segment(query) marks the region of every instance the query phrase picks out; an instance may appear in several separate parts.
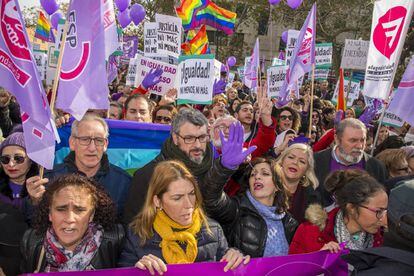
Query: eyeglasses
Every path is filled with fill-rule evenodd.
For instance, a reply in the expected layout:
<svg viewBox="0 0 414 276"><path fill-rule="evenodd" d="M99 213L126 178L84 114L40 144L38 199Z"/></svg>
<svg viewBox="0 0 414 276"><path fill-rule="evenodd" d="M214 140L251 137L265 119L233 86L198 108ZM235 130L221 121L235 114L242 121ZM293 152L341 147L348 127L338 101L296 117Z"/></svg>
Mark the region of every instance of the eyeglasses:
<svg viewBox="0 0 414 276"><path fill-rule="evenodd" d="M282 121L287 120L287 119L291 121L293 120L293 116L289 115L290 116L285 115L281 115L280 118Z"/></svg>
<svg viewBox="0 0 414 276"><path fill-rule="evenodd" d="M90 137L86 136L82 137L74 136L77 140L78 139L80 144L84 146L88 146L90 145L92 140L94 141L95 146L104 146L107 139L105 138L95 137Z"/></svg>
<svg viewBox="0 0 414 276"><path fill-rule="evenodd" d="M4 165L8 165L13 158L14 163L19 164L25 163L24 162L26 158L25 156L17 155L11 156L5 155L0 157L0 162Z"/></svg>
<svg viewBox="0 0 414 276"><path fill-rule="evenodd" d="M377 219L381 219L387 212L387 209L385 208L373 209L369 207L361 205L359 205L359 206L368 210L375 213L377 218Z"/></svg>
<svg viewBox="0 0 414 276"><path fill-rule="evenodd" d="M196 142L197 139L200 143L205 143L209 141L210 138L209 135L205 134L197 137L193 136L186 136L184 137L177 133L176 132L177 136L178 136L183 139L186 144L192 144Z"/></svg>
<svg viewBox="0 0 414 276"><path fill-rule="evenodd" d="M216 126L215 128L220 130L223 131L227 130L231 127L224 125L218 125L220 126Z"/></svg>
<svg viewBox="0 0 414 276"><path fill-rule="evenodd" d="M161 122L163 121L167 123L171 123L172 119L168 117L160 116L156 116L155 119L156 122Z"/></svg>

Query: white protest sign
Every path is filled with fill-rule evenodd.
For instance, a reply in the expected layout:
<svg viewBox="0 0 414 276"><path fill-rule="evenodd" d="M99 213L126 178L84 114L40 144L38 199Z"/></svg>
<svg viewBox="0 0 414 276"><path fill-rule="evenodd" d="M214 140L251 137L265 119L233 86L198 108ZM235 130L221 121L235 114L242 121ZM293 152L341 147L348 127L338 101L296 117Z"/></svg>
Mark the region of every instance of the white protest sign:
<svg viewBox="0 0 414 276"><path fill-rule="evenodd" d="M273 57L271 66L278 66L285 65L285 60L283 60L278 58L274 58Z"/></svg>
<svg viewBox="0 0 414 276"><path fill-rule="evenodd" d="M385 112L383 120L383 124L386 125L397 127L402 127L405 121L403 119L387 109ZM394 89L391 95L391 102L394 96L396 96L397 90L398 89Z"/></svg>
<svg viewBox="0 0 414 276"><path fill-rule="evenodd" d="M157 34L157 54L169 56L170 55L177 58L180 56L181 50L181 37L182 21L180 18L166 15L156 14L155 19L156 17L157 30L156 28Z"/></svg>
<svg viewBox="0 0 414 276"><path fill-rule="evenodd" d="M126 81L126 85L134 87L137 87L141 84L135 85L136 74L138 62L137 54L135 57L136 58L132 58L129 60L128 73L127 71Z"/></svg>
<svg viewBox="0 0 414 276"><path fill-rule="evenodd" d="M315 69L315 77L314 75L315 80L327 80L329 75L330 69Z"/></svg>
<svg viewBox="0 0 414 276"><path fill-rule="evenodd" d="M157 23L155 22L145 22L144 25L144 56L153 56L157 55Z"/></svg>
<svg viewBox="0 0 414 276"><path fill-rule="evenodd" d="M292 57L300 32L301 31L295 30L288 30L288 35L286 49L285 65L290 65L290 61Z"/></svg>
<svg viewBox="0 0 414 276"><path fill-rule="evenodd" d="M237 68L237 70L239 77L242 82L244 82L244 68L246 67L241 66Z"/></svg>
<svg viewBox="0 0 414 276"><path fill-rule="evenodd" d="M58 22L57 34L55 42L54 54L57 58L59 55L59 54L61 43L63 38L63 34L65 22L65 19L61 18L60 18Z"/></svg>
<svg viewBox="0 0 414 276"><path fill-rule="evenodd" d="M49 43L48 46L48 54L46 70L46 84L48 85L52 85L53 83L56 72L57 62L58 64L58 59L55 55L54 53L55 51L55 45L51 43Z"/></svg>
<svg viewBox="0 0 414 276"><path fill-rule="evenodd" d="M166 63L159 61L146 57L141 56L137 56L137 68L135 82L135 86L138 87L141 83L145 77L150 71L152 69L160 68L164 71L161 76L161 80L158 84L153 86L148 89L152 94L163 95L170 89L174 88L174 84L177 71L177 66Z"/></svg>
<svg viewBox="0 0 414 276"><path fill-rule="evenodd" d="M215 72L214 59L214 55L202 55L198 56L184 56L180 57L180 62L178 68L178 72L176 80L176 87L178 87L178 91L177 100L178 104L188 103L195 104L211 104L213 96L213 88Z"/></svg>
<svg viewBox="0 0 414 276"><path fill-rule="evenodd" d="M268 88L267 93L270 98L274 98L278 97L284 81L286 77L286 73L289 67L287 66L274 66L276 67L271 67L267 69L267 76Z"/></svg>
<svg viewBox="0 0 414 276"><path fill-rule="evenodd" d="M343 50L341 64L341 68L346 69L361 70L365 70L367 61L369 45L369 41L359 40L355 40L345 39L345 45Z"/></svg>
<svg viewBox="0 0 414 276"><path fill-rule="evenodd" d="M316 68L320 69L325 68L329 68L332 66L332 62L333 44L331 43L320 43L315 45L315 58Z"/></svg>
<svg viewBox="0 0 414 276"><path fill-rule="evenodd" d="M220 80L221 76L221 71L222 63L219 61L215 59L214 62L214 80Z"/></svg>
<svg viewBox="0 0 414 276"><path fill-rule="evenodd" d="M233 83L235 77L235 73L231 72L229 72L228 75L226 89L232 87L232 83Z"/></svg>
<svg viewBox="0 0 414 276"><path fill-rule="evenodd" d="M36 66L40 76L41 80L45 80L46 78L46 73L47 59L47 55L45 52L41 51L33 51L33 55Z"/></svg>
<svg viewBox="0 0 414 276"><path fill-rule="evenodd" d="M351 107L354 101L354 100L358 99L360 91L361 91L360 86L360 81L358 80L352 80L351 83L351 89L347 96L346 94L348 90L349 82L349 78L344 78L344 85L345 97L348 97L347 106L347 107ZM338 99L339 85L339 79L338 81L332 98L332 103L333 101L336 105Z"/></svg>

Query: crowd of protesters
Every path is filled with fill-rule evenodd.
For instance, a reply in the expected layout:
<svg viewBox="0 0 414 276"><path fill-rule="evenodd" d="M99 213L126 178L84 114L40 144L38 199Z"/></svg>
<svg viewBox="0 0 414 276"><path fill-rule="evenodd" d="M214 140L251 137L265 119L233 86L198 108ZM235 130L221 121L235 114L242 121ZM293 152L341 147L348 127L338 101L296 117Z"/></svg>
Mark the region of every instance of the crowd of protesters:
<svg viewBox="0 0 414 276"><path fill-rule="evenodd" d="M378 275L414 275L414 243L414 147L410 125L397 128L382 125L378 130L378 113L366 104L362 96L343 112L337 111L332 101L333 93L328 81L317 82L313 98L309 83L305 83L299 91L299 97L293 95L285 102L267 98L265 83L253 93L236 78L232 83L226 83L226 72L222 72L222 79L214 84L214 97L211 105L176 105L177 89L172 89L162 96L151 95L147 90L159 81L159 71L150 72L138 88L125 86L125 74L121 74L110 86L110 108L106 110L91 110L80 120L72 123L69 141L70 151L63 163L40 175L38 166L28 157L22 131L19 106L10 93L0 88L0 125L2 136L0 147L0 223L3 231L0 237L0 267L6 275L37 272L76 271L133 266L154 273L164 274L167 270L166 264L191 263L209 261L226 261L225 271L248 263L251 258L307 253L323 250L338 252L344 246L352 251L344 257L358 276L373 271ZM109 129L105 119L172 125L170 135L162 145L159 155L132 175L110 163L107 153ZM56 126L68 123L70 115L57 112ZM377 130L379 134L375 145L374 138Z"/></svg>

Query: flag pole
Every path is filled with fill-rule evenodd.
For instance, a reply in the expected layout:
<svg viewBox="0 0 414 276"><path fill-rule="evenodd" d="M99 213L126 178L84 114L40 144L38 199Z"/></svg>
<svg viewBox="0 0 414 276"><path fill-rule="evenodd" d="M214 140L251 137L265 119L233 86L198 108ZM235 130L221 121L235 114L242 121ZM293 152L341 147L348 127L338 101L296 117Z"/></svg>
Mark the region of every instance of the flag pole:
<svg viewBox="0 0 414 276"><path fill-rule="evenodd" d="M310 102L310 106L308 114L309 118L309 125L308 134L308 138L311 138L312 124L313 103L314 91L314 86L315 68L315 63L312 64L311 82L311 89Z"/></svg>
<svg viewBox="0 0 414 276"><path fill-rule="evenodd" d="M60 75L61 67L63 58L64 46L65 46L67 33L68 19L66 19L65 22L63 29L63 33L60 47L59 52L58 60L56 70L55 76L54 78L52 92L50 104L52 115L55 115L55 105L57 93L57 91Z"/></svg>
<svg viewBox="0 0 414 276"><path fill-rule="evenodd" d="M351 68L350 73L349 80L347 89L347 93L345 101L345 111L348 107L347 105L348 101L349 95L351 91L351 87L352 81L353 70Z"/></svg>
<svg viewBox="0 0 414 276"><path fill-rule="evenodd" d="M381 113L377 129L373 143L373 145L371 151L371 152L372 157L375 149L376 149L376 145L378 141L380 129L382 125L386 110L388 108L390 96L391 96L391 90L388 95L387 100L388 103L384 105L384 107Z"/></svg>

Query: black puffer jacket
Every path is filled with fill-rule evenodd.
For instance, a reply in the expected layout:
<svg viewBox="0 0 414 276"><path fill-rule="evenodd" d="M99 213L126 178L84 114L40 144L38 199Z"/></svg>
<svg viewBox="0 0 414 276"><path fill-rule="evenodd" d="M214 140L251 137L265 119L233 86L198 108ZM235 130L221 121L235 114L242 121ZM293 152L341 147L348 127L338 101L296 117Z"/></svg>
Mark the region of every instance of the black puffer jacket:
<svg viewBox="0 0 414 276"><path fill-rule="evenodd" d="M104 231L101 244L90 264L95 269L104 269L115 268L122 250L125 236L125 232L122 225L116 225L113 229ZM36 233L34 229L28 229L23 237L21 245L21 251L23 256L21 266L21 273L31 273L36 270L44 240L44 235L41 236ZM40 271L43 272L46 267L46 263L45 258L43 258Z"/></svg>
<svg viewBox="0 0 414 276"><path fill-rule="evenodd" d="M208 233L206 228L203 226L197 235L198 253L195 262L220 261L224 255L228 248L228 245L221 226L216 222L209 219L208 221L212 234ZM129 229L124 249L119 260L118 266L125 267L131 267L145 255L151 254L160 258L165 262L160 245L162 240L159 234L155 232L153 237L149 240L148 239L142 247L141 244L140 238Z"/></svg>
<svg viewBox="0 0 414 276"><path fill-rule="evenodd" d="M221 186L208 185L203 195L205 208L209 216L218 221L222 226L226 235L230 247L234 247L242 251L243 253L252 257L262 257L264 253L267 237L267 226L265 221L252 204L245 193L239 196L231 198L225 194ZM284 226L285 234L288 243L290 243L298 226L298 222L287 212L285 216L282 220Z"/></svg>

